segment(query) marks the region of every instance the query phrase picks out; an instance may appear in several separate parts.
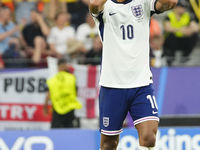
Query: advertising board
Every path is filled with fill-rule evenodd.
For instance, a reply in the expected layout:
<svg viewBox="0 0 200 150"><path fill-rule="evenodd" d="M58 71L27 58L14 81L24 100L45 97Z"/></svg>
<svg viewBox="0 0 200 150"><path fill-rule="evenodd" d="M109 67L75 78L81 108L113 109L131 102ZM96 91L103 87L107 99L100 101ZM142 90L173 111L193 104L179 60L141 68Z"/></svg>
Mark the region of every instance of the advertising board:
<svg viewBox="0 0 200 150"><path fill-rule="evenodd" d="M53 130L39 131L0 131L0 150L99 150L100 146L100 134L98 130L93 130L71 129L65 129L57 130ZM183 128L159 128L157 135L156 150L200 150L200 127L189 128L188 126ZM138 137L136 129L124 129L124 130L120 137L120 142L117 150L138 150Z"/></svg>

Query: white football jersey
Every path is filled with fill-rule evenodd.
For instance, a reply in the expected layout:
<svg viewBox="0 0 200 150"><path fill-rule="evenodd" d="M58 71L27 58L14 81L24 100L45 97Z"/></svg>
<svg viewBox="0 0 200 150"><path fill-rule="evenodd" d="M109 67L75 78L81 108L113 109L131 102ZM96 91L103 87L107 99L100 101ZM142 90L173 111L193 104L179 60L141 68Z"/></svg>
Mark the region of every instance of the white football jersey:
<svg viewBox="0 0 200 150"><path fill-rule="evenodd" d="M149 49L149 29L151 13L155 11L155 0L127 0L123 3L119 3L115 0L108 0L104 5L104 10L98 16L94 17L96 24L99 29L99 33L101 37L103 44L103 51L101 71L100 80L99 84L104 87L121 88L132 88L144 86L148 85L153 82L152 79L152 74L150 70Z"/></svg>

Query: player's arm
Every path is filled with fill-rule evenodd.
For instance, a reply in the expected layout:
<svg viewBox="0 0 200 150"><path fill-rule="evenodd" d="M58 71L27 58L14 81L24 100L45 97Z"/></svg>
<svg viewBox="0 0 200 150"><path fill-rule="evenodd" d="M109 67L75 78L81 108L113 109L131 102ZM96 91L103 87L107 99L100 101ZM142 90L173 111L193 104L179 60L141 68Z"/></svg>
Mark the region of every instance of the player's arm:
<svg viewBox="0 0 200 150"><path fill-rule="evenodd" d="M104 4L105 4L107 0L90 0L89 5L89 9L92 14L99 14L104 8Z"/></svg>
<svg viewBox="0 0 200 150"><path fill-rule="evenodd" d="M43 114L46 116L48 116L48 102L50 98L50 92L48 91L46 95L45 101L43 107Z"/></svg>
<svg viewBox="0 0 200 150"><path fill-rule="evenodd" d="M155 7L157 11L162 12L169 10L175 7L178 2L178 0L157 0L156 7Z"/></svg>

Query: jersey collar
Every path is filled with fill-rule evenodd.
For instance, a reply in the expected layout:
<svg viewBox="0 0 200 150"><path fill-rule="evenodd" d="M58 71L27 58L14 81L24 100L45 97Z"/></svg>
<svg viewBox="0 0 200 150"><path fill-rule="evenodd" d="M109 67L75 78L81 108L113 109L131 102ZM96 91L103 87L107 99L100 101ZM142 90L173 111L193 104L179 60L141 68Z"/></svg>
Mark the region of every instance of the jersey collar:
<svg viewBox="0 0 200 150"><path fill-rule="evenodd" d="M114 2L114 3L121 4L126 4L131 2L133 0L126 0L123 2L117 2L117 0L110 0Z"/></svg>

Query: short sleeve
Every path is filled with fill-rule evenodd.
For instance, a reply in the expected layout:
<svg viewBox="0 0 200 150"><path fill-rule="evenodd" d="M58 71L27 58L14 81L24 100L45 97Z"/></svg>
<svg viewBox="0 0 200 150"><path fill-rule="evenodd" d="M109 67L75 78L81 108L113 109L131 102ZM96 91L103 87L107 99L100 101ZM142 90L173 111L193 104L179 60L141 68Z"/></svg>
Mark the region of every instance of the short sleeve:
<svg viewBox="0 0 200 150"><path fill-rule="evenodd" d="M154 11L156 11L155 6L155 5L157 1L158 0L149 0L150 4L150 11L156 12Z"/></svg>
<svg viewBox="0 0 200 150"><path fill-rule="evenodd" d="M158 0L148 0L148 3L149 9L151 13L152 16L155 12L157 14L161 13L157 10L156 9L156 4Z"/></svg>
<svg viewBox="0 0 200 150"><path fill-rule="evenodd" d="M100 11L102 12L98 12L100 13L98 14L89 13L91 14L93 18L98 19L99 16L104 13L104 10ZM105 5L103 6L105 7ZM104 8L104 9L105 9L106 8Z"/></svg>
<svg viewBox="0 0 200 150"><path fill-rule="evenodd" d="M104 6L103 10L98 13L100 14L94 14L90 12L90 14L91 14L93 18L98 19L98 17L104 13L105 11L106 8L107 10L108 0L104 5Z"/></svg>

